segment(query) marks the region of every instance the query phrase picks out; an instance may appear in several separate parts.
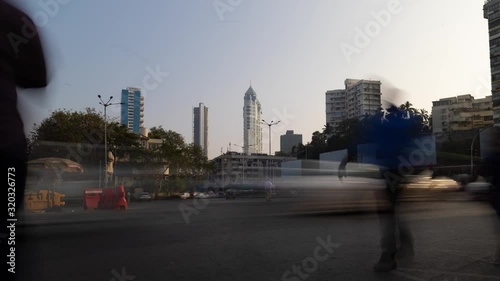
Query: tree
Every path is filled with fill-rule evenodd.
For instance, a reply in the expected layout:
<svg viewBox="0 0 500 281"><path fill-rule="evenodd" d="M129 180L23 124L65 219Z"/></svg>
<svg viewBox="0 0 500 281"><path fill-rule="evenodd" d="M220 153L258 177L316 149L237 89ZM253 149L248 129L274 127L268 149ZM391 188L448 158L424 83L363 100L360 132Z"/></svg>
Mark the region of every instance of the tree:
<svg viewBox="0 0 500 281"><path fill-rule="evenodd" d="M417 112L417 110L411 106L413 106L413 104L408 101L406 102L405 103L400 105L399 109L400 109L410 114Z"/></svg>
<svg viewBox="0 0 500 281"><path fill-rule="evenodd" d="M39 124L35 124L34 128L29 139L30 149L30 159L45 157L58 157L67 158L83 164L91 164L95 165L101 159L104 152L104 120L100 114L93 108L86 108L85 111L72 111L64 109L53 111L49 117L45 119ZM108 123L107 131L109 148L125 146L138 146L139 144L137 135L130 133L126 127L115 122Z"/></svg>

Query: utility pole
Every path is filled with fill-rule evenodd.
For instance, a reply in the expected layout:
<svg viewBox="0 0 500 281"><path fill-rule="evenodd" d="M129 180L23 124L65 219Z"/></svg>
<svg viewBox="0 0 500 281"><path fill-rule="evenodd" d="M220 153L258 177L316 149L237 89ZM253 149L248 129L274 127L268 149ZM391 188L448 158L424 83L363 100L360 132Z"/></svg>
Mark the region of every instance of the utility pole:
<svg viewBox="0 0 500 281"><path fill-rule="evenodd" d="M106 188L108 184L108 176L107 172L108 162L107 139L107 116L106 111L107 113L107 107L113 105L120 105L124 103L110 103L113 98L113 96L111 96L107 102L104 102L101 97L101 95L98 95L99 100L100 100L99 104L103 105L104 109L104 142L105 158L104 165L105 169L104 188Z"/></svg>

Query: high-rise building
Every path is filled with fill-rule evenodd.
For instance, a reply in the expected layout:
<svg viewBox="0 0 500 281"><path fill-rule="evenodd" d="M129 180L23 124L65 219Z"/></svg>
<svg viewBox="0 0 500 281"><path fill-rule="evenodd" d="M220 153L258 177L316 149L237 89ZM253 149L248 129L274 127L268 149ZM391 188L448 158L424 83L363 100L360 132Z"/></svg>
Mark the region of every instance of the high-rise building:
<svg viewBox="0 0 500 281"><path fill-rule="evenodd" d="M244 145L243 150L246 155L254 153L262 153L262 128L261 124L262 120L262 110L260 102L258 101L256 93L250 85L244 96L243 119Z"/></svg>
<svg viewBox="0 0 500 281"><path fill-rule="evenodd" d="M491 74L492 92L493 110L493 114L494 122L500 121L500 36L500 0L487 0L485 3L483 8L484 12L484 18L488 20L489 32L490 60Z"/></svg>
<svg viewBox="0 0 500 281"><path fill-rule="evenodd" d="M345 120L347 115L346 98L346 91L343 89L339 90L335 90L327 91L325 95L326 97L326 123L333 129L337 128L341 121Z"/></svg>
<svg viewBox="0 0 500 281"><path fill-rule="evenodd" d="M335 131L339 124L339 123L347 118L359 118L368 115L372 115L379 111L381 107L381 82L372 80L345 79L345 89L332 90L325 93L326 101L326 123Z"/></svg>
<svg viewBox="0 0 500 281"><path fill-rule="evenodd" d="M121 103L122 101L121 110L121 124L125 125L131 131L138 134L143 126L144 108L144 98L141 94L141 90L138 88L128 87L127 89L123 89L121 95Z"/></svg>
<svg viewBox="0 0 500 281"><path fill-rule="evenodd" d="M444 133L456 131L462 131L476 129L491 125L493 122L492 97L488 96L480 99L474 99L474 97L470 95L459 95L461 96L447 98L443 98L437 101L433 101L432 114L432 128L434 133Z"/></svg>
<svg viewBox="0 0 500 281"><path fill-rule="evenodd" d="M294 134L294 130L287 130L285 135L281 135L280 138L280 151L291 154L294 146L299 146L297 145L302 144L302 135L300 134Z"/></svg>
<svg viewBox="0 0 500 281"><path fill-rule="evenodd" d="M204 155L208 157L208 108L203 103L199 103L199 107L193 107L193 140L194 144L199 145L203 149Z"/></svg>

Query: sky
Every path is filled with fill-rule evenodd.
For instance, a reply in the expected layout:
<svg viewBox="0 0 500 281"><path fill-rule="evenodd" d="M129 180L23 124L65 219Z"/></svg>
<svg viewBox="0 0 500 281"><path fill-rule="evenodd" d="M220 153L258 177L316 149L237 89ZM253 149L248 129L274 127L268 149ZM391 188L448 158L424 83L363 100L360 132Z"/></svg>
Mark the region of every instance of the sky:
<svg viewBox="0 0 500 281"><path fill-rule="evenodd" d="M158 126L181 133L188 143L192 142L192 108L203 102L209 109L209 160L228 150L241 151L243 143L243 97L250 84L257 94L266 121L282 121L271 130L272 150L279 151L279 136L289 130L302 134L304 143L310 141L312 133L325 126L325 91L343 88L345 78L381 80L382 84L382 98L398 104L410 101L415 108L431 110L433 100L465 94L481 98L491 93L489 61L488 27L482 11L484 0L310 0L190 0L84 0L17 0L21 8L35 19L45 44L50 68L50 85L43 91L20 90L20 103L27 132L57 109L83 110L87 107L93 107L102 112L97 95L114 96L113 101L119 102L121 90L129 86L142 88L145 99L144 125L148 128ZM109 106L108 117L119 120L119 106ZM267 153L269 137L267 126L263 126L263 151Z"/></svg>

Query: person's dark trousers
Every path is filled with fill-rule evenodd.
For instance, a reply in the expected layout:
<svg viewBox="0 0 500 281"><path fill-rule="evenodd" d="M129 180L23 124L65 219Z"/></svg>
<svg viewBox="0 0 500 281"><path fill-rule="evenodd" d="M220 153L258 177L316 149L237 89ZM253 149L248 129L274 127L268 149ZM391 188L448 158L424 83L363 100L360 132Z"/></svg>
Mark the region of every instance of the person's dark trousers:
<svg viewBox="0 0 500 281"><path fill-rule="evenodd" d="M496 189L491 193L491 202L494 209L496 213L496 218L494 224L495 225L496 247L497 247L495 255L494 260L497 264L498 265L500 265L500 190Z"/></svg>
<svg viewBox="0 0 500 281"><path fill-rule="evenodd" d="M413 253L413 239L410 228L406 222L402 220L399 211L400 208L398 200L402 191L401 184L402 179L395 170L383 171L383 174L386 179L386 187L385 191L382 195L377 197L381 240L380 241L380 245L382 253L378 265L382 265L379 268L380 271L387 271L383 269L386 265L388 271L395 266L395 257L398 250L397 244L398 244L396 232L399 232L399 240L401 245L400 250L404 251L412 255Z"/></svg>
<svg viewBox="0 0 500 281"><path fill-rule="evenodd" d="M9 146L4 146L0 151L0 167L4 185L2 189L2 211L3 215L0 219L0 245L2 269L4 273L8 273L6 280L18 280L18 272L23 269L20 263L20 257L27 252L21 250L23 238L20 234L19 224L21 219L21 213L25 189L27 172L26 155L26 149L23 142L18 144ZM15 267L15 273L7 272L11 265Z"/></svg>

